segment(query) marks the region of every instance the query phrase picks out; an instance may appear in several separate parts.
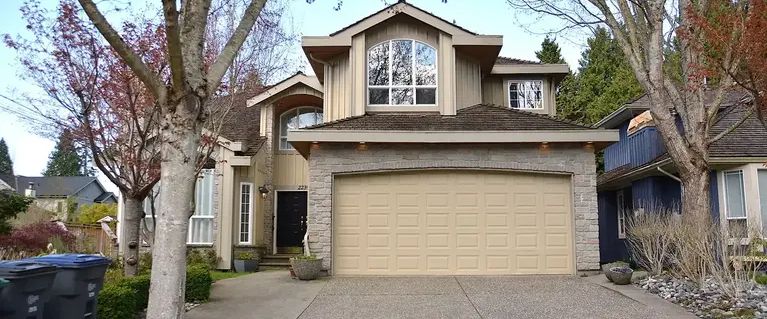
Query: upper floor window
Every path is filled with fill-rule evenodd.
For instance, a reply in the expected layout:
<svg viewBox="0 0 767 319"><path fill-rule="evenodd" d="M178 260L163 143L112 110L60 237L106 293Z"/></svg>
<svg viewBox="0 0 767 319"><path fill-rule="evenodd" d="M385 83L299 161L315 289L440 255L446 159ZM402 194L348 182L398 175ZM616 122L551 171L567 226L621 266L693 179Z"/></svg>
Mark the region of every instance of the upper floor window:
<svg viewBox="0 0 767 319"><path fill-rule="evenodd" d="M287 142L287 135L289 130L298 129L322 123L323 115L322 108L307 106L305 107L298 107L285 112L280 117L280 133L279 137L280 139L279 150L293 150L293 147Z"/></svg>
<svg viewBox="0 0 767 319"><path fill-rule="evenodd" d="M436 50L427 44L413 40L390 40L374 46L368 50L368 105L436 105L437 77L437 61Z"/></svg>
<svg viewBox="0 0 767 319"><path fill-rule="evenodd" d="M509 108L528 109L543 109L543 80L527 80L523 81L508 81L509 103Z"/></svg>

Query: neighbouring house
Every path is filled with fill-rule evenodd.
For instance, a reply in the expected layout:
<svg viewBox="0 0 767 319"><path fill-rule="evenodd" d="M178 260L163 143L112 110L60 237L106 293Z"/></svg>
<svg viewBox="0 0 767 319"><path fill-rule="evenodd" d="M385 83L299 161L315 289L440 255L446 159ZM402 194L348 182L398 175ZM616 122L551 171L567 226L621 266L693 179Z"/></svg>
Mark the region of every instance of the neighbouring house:
<svg viewBox="0 0 767 319"><path fill-rule="evenodd" d="M614 111L595 125L602 128L619 130L620 140L604 149L604 173L597 178L599 213L600 254L602 263L629 259L626 241L626 221L630 214L662 209L678 209L681 197L681 185L675 168L666 150L649 112L649 99L644 96ZM750 115L742 124L710 146L710 194L712 219L731 229L762 229L767 235L767 169L764 165L767 160L767 131L754 114ZM716 136L742 119L746 113L749 98L738 91L727 94L709 135Z"/></svg>
<svg viewBox="0 0 767 319"><path fill-rule="evenodd" d="M56 213L56 216L62 220L68 220L69 209L74 210L83 205L98 203L117 203L117 197L100 183L96 177L86 176L49 176L33 177L17 175L0 175L0 182L20 194L34 198L33 204L45 210Z"/></svg>
<svg viewBox="0 0 767 319"><path fill-rule="evenodd" d="M600 267L595 152L618 140L618 130L597 129L555 119L555 87L570 72L566 64L544 64L499 56L503 41L502 36L476 34L404 2L400 1L328 36L305 36L301 44L315 76L298 73L248 98L233 97L234 106L220 133L219 146L212 157L212 166L202 171L197 185L196 210L190 221L188 245L214 249L220 258L219 268L230 269L235 251L260 248L270 261L278 254L301 252L305 234L312 254L323 258L323 268L333 275L567 274Z"/></svg>

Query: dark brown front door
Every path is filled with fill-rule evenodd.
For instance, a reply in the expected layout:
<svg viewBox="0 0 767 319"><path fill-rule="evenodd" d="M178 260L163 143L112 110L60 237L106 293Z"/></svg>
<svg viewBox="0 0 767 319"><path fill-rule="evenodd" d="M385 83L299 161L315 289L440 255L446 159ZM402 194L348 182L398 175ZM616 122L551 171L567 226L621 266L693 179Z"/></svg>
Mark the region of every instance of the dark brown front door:
<svg viewBox="0 0 767 319"><path fill-rule="evenodd" d="M281 191L277 193L277 230L276 239L277 247L301 247L303 238L306 231L307 203L307 192L303 191Z"/></svg>

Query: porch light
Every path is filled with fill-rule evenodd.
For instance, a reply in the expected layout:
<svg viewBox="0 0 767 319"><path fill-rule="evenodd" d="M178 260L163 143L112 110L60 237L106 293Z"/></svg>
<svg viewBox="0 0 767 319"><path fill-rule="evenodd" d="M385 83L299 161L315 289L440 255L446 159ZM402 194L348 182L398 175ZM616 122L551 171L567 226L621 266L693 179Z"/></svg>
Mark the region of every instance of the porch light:
<svg viewBox="0 0 767 319"><path fill-rule="evenodd" d="M258 187L258 191L260 194L262 198L262 199L266 199L267 195L270 191L266 185L263 185Z"/></svg>
<svg viewBox="0 0 767 319"><path fill-rule="evenodd" d="M360 151L367 151L368 149L368 145L364 142L359 142L359 143L356 147L357 150Z"/></svg>
<svg viewBox="0 0 767 319"><path fill-rule="evenodd" d="M594 143L592 142L587 142L584 144L584 148L588 149L586 150L592 150L593 152L594 148Z"/></svg>
<svg viewBox="0 0 767 319"><path fill-rule="evenodd" d="M539 151L543 154L548 154L549 150L549 143L547 142L541 142L539 146Z"/></svg>
<svg viewBox="0 0 767 319"><path fill-rule="evenodd" d="M311 148L312 150L316 150L320 148L320 146L319 142L315 142L317 141L311 143Z"/></svg>

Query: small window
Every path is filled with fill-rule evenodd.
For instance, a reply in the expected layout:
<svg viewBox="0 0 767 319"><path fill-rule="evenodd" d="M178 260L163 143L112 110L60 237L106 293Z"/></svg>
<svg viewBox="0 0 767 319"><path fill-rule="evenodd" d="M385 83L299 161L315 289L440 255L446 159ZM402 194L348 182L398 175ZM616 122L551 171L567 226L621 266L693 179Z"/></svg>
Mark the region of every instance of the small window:
<svg viewBox="0 0 767 319"><path fill-rule="evenodd" d="M240 227L239 244L252 244L251 236L252 206L252 195L253 183L240 183Z"/></svg>
<svg viewBox="0 0 767 319"><path fill-rule="evenodd" d="M727 219L742 219L746 218L746 214L745 195L743 177L743 172L739 170L737 171L724 172L726 215Z"/></svg>
<svg viewBox="0 0 767 319"><path fill-rule="evenodd" d="M291 130L303 128L315 125L322 123L323 114L322 109L315 107L297 107L299 108L292 109L282 114L280 118L280 139L279 150L293 150L293 147L288 143L287 139L288 131Z"/></svg>
<svg viewBox="0 0 767 319"><path fill-rule="evenodd" d="M385 106L390 105L436 105L437 77L437 60L436 49L424 43L413 40L391 40L379 44L369 49L368 54L368 104Z"/></svg>
<svg viewBox="0 0 767 319"><path fill-rule="evenodd" d="M519 109L544 109L543 92L543 81L539 80L530 80L528 81L508 81L509 103L509 107Z"/></svg>
<svg viewBox="0 0 767 319"><path fill-rule="evenodd" d="M624 200L624 195L623 191L618 191L616 195L617 218L618 234L618 239L626 239L626 212Z"/></svg>

